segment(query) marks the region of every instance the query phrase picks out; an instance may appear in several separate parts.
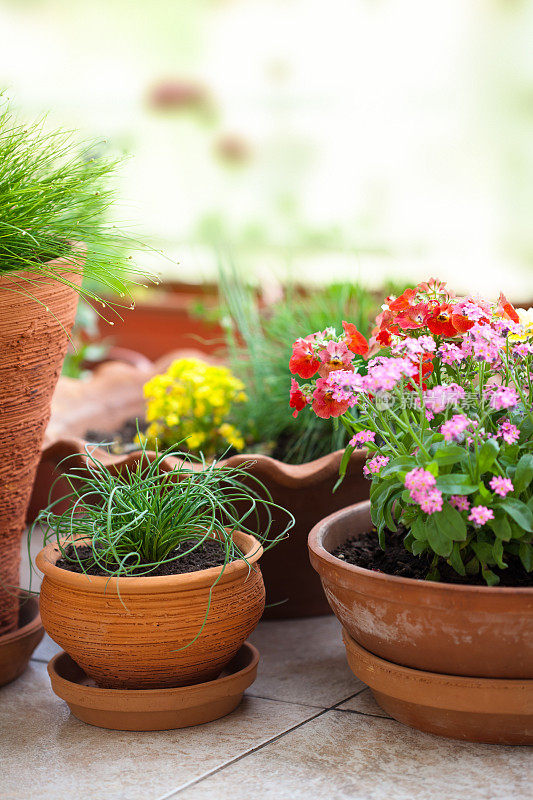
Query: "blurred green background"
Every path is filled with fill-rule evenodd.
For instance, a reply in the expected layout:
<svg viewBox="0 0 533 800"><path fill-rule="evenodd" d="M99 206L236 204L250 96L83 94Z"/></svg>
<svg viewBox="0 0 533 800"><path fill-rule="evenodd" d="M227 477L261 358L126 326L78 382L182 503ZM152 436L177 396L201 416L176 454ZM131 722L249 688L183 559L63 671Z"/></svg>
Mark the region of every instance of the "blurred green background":
<svg viewBox="0 0 533 800"><path fill-rule="evenodd" d="M144 252L139 257L168 278L199 281L216 275L216 247L225 246L242 269L260 279L293 277L304 285L349 278L377 288L388 278L407 281L438 274L460 291L473 289L492 296L501 288L518 303L533 300L533 3L528 0L452 0L442 3L415 0L113 0L0 0L0 83L24 113L32 116L50 110L53 124L78 127L132 156L124 167L117 217L169 256L168 260Z"/></svg>

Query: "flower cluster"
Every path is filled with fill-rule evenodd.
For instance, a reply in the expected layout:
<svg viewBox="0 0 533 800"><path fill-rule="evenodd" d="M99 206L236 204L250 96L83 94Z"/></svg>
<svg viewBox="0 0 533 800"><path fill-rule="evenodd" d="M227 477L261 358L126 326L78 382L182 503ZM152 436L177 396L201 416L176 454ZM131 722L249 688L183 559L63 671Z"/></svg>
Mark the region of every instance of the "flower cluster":
<svg viewBox="0 0 533 800"><path fill-rule="evenodd" d="M149 425L145 433L148 443L165 447L186 440L186 446L193 452L201 452L208 457L220 454L230 447L241 451L245 445L241 432L230 422L235 405L246 401L244 386L226 367L210 365L197 359L179 359L172 363L165 374L154 376L144 385L144 392L147 403L146 418Z"/></svg>
<svg viewBox="0 0 533 800"><path fill-rule="evenodd" d="M295 341L289 370L302 381L292 378L290 403L295 415L309 405L319 418L337 417L351 433L347 454L357 447L365 447L369 452L364 474L372 480L372 516L382 543L386 528L401 522L409 531L405 546L415 554L433 553L433 576L437 575L439 559L444 559L460 574L480 572L488 583L497 583L496 569L506 569L505 556L518 556L525 570L533 570L533 313L514 308L502 294L494 303L478 297L457 297L442 282L433 279L405 290L400 297L387 297L369 340L345 322L340 336L331 328Z"/></svg>

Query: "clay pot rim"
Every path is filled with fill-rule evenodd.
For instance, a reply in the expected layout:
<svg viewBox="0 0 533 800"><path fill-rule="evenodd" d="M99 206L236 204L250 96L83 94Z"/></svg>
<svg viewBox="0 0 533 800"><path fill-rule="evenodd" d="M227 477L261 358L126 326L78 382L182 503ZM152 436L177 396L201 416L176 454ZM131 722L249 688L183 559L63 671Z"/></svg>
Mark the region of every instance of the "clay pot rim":
<svg viewBox="0 0 533 800"><path fill-rule="evenodd" d="M338 450L303 464L288 464L261 453L249 453L237 454L216 462L219 467L236 467L249 463L265 465L274 480L281 485L290 488L301 488L302 484L311 486L331 477L336 478L344 450ZM83 463L87 457L88 448L93 457L106 466L111 466L119 469L125 466L131 466L139 460L140 451L123 454L114 455L96 444L89 443L81 437L62 435L49 442L43 449L41 455L41 460L54 460L60 462L69 456L72 466L80 467L80 459ZM362 462L366 460L367 450L362 448L354 450L350 459ZM168 456L163 462L169 470L183 461L175 456ZM156 455L154 451L147 451L148 456L152 461ZM108 366L116 362L107 362Z"/></svg>
<svg viewBox="0 0 533 800"><path fill-rule="evenodd" d="M114 577L86 575L57 567L55 563L61 554L56 544L50 542L35 557L35 564L44 575L55 582L75 590L100 594L119 590L126 594L147 594L182 591L211 586L222 572L217 584L218 585L241 579L263 555L263 547L254 536L235 530L232 535L247 558L248 563L243 559L237 559L228 563L222 573L223 566L214 567L181 574L165 576Z"/></svg>
<svg viewBox="0 0 533 800"><path fill-rule="evenodd" d="M216 696L224 696L224 689L231 685L234 694L244 690L245 686L240 690L240 684L251 685L246 679L258 666L260 655L256 647L246 640L232 661L244 653L245 665L223 676L211 680L179 687L147 689L119 689L85 685L66 679L61 673L60 662L66 659L74 660L64 650L57 654L49 661L47 667L53 686L54 692L64 700L73 702L76 695L83 696L86 707L102 707L100 702L106 703L106 699L113 703L122 698L128 706L127 710L134 711L130 704L142 706L145 711L147 697L151 701L150 706L159 699L165 702L175 700L179 701L179 708L184 709L197 704L202 695L212 698Z"/></svg>
<svg viewBox="0 0 533 800"><path fill-rule="evenodd" d="M26 624L11 631L5 634L0 634L0 648L19 640L27 637L38 631L42 626L39 609L38 594L20 589L19 588L18 593L20 604L25 600L32 614L32 618Z"/></svg>
<svg viewBox="0 0 533 800"><path fill-rule="evenodd" d="M463 593L489 598L502 597L529 597L533 598L533 587L517 587L481 586L465 584L454 584L438 581L428 581L391 575L350 564L332 555L324 546L322 542L326 531L330 524L341 515L350 516L355 510L366 507L370 513L370 500L365 500L347 507L328 516L315 525L309 533L308 546L313 567L319 572L313 559L331 566L335 571L377 582L378 584L408 588L423 587L428 596L437 592L446 592L456 595Z"/></svg>
<svg viewBox="0 0 533 800"><path fill-rule="evenodd" d="M349 662L351 656L357 663L357 672L352 669L357 677L368 685L374 691L414 705L423 705L435 708L467 712L479 712L481 705L488 706L490 696L490 707L486 713L507 714L526 714L526 692L530 695L529 701L530 711L533 711L533 679L482 678L459 676L414 669L400 665L382 658L365 649L343 628L342 634Z"/></svg>

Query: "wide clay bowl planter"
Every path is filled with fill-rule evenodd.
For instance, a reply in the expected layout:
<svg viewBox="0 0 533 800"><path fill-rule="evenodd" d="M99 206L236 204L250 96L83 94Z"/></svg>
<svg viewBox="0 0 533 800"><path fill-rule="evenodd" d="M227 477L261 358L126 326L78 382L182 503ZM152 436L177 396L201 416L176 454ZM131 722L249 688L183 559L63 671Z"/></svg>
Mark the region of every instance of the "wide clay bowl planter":
<svg viewBox="0 0 533 800"><path fill-rule="evenodd" d="M255 681L260 653L250 644L246 642L216 680L179 688L155 689L105 689L96 687L79 666L65 653L58 654L49 662L48 669L53 691L68 704L71 711L78 719L90 724L110 729L143 731L176 729L206 723L227 715L240 704L244 691Z"/></svg>
<svg viewBox="0 0 533 800"><path fill-rule="evenodd" d="M36 565L44 574L40 598L41 617L46 631L100 687L137 689L175 687L213 680L236 654L261 617L265 601L264 585L258 562L263 549L254 537L235 531L234 538L247 560L233 560L224 569L217 567L173 576L112 578L79 574L54 566L60 554L57 545L49 544L36 557Z"/></svg>
<svg viewBox="0 0 533 800"><path fill-rule="evenodd" d="M445 737L470 741L509 745L533 745L533 681L461 677L406 668L380 658L367 651L353 640L345 629L343 635L349 665L356 677L368 684L376 701L384 710L398 721L423 731Z"/></svg>
<svg viewBox="0 0 533 800"><path fill-rule="evenodd" d="M333 514L314 527L308 540L311 563L320 575L325 594L336 616L352 638L370 652L388 661L411 668L450 675L492 678L533 679L533 588L504 588L450 584L397 577L351 565L331 555L331 551L349 538L360 535L371 528L370 502L362 502Z"/></svg>
<svg viewBox="0 0 533 800"><path fill-rule="evenodd" d="M0 636L0 687L14 680L22 674L26 668L32 654L44 635L44 631L39 613L39 605L38 598L20 590L18 601L19 605L18 624L17 628L9 633Z"/></svg>
<svg viewBox="0 0 533 800"><path fill-rule="evenodd" d="M275 502L292 513L296 522L287 539L264 554L261 565L267 591L265 618L288 618L330 614L331 610L321 588L319 578L310 565L307 555L307 539L310 529L326 516L355 502L368 498L369 482L362 476L367 451L360 450L353 452L343 484L333 493L343 452L338 451L302 465L289 465L261 454L236 455L222 461L220 465L235 466L250 463L250 472L265 484ZM83 435L90 429L115 431L125 420L144 414L143 385L151 375L164 371L175 357L206 357L190 351L180 351L169 354L153 364L150 371L137 369L128 364L108 363L98 368L90 380L84 382L61 379L53 401L52 416L47 433L29 512L30 521L51 500L55 501L69 493L69 486L60 476L64 469L82 466L87 445ZM106 449L93 447L93 455L104 464L127 464L130 456L113 456ZM287 518L283 515L279 522L283 525Z"/></svg>

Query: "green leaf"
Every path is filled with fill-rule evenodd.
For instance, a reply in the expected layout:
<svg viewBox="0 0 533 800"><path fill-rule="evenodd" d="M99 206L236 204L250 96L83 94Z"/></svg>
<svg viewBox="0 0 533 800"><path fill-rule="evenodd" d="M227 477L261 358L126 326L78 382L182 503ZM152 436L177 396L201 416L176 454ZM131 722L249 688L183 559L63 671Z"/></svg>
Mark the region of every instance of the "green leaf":
<svg viewBox="0 0 533 800"><path fill-rule="evenodd" d="M533 454L526 453L519 459L513 481L515 493L519 494L522 493L525 489L529 487L533 479Z"/></svg>
<svg viewBox="0 0 533 800"><path fill-rule="evenodd" d="M499 584L500 580L498 576L491 570L486 567L482 567L481 573L488 586L493 586Z"/></svg>
<svg viewBox="0 0 533 800"><path fill-rule="evenodd" d="M503 512L497 511L494 520L490 520L488 524L498 538L503 541L510 541L512 537L512 529L508 518Z"/></svg>
<svg viewBox="0 0 533 800"><path fill-rule="evenodd" d="M494 462L498 454L500 448L498 442L494 439L490 439L484 443L479 452L477 460L477 466L480 474L482 474L490 468Z"/></svg>
<svg viewBox="0 0 533 800"><path fill-rule="evenodd" d="M352 454L355 448L348 445L345 450L344 454L343 454L339 468L339 477L335 484L333 488L334 493L342 483L344 479L349 462Z"/></svg>
<svg viewBox="0 0 533 800"><path fill-rule="evenodd" d="M419 515L411 527L411 531L415 539L422 541L427 541L427 529L421 517Z"/></svg>
<svg viewBox="0 0 533 800"><path fill-rule="evenodd" d="M393 459L381 469L380 476L383 478L401 471L409 471L415 467L415 460L411 457L397 457Z"/></svg>
<svg viewBox="0 0 533 800"><path fill-rule="evenodd" d="M531 543L525 542L521 542L519 546L519 556L522 563L524 567L527 572L531 572L533 569L533 547Z"/></svg>
<svg viewBox="0 0 533 800"><path fill-rule="evenodd" d="M445 557L449 557L451 554L453 543L434 522L433 516L429 518L427 525L427 536L428 542L432 550L439 555Z"/></svg>
<svg viewBox="0 0 533 800"><path fill-rule="evenodd" d="M467 455L465 449L456 445L451 445L453 446L442 447L436 450L434 457L438 464L443 466L458 463L465 459Z"/></svg>
<svg viewBox="0 0 533 800"><path fill-rule="evenodd" d="M458 543L453 543L452 551L448 560L453 569L460 575L465 576L466 572L464 564L462 559L460 547Z"/></svg>
<svg viewBox="0 0 533 800"><path fill-rule="evenodd" d="M496 563L501 569L505 569L507 565L503 561L503 544L501 540L497 539L494 543L492 549L494 559Z"/></svg>
<svg viewBox="0 0 533 800"><path fill-rule="evenodd" d="M419 555L424 552L427 548L427 541L422 541L416 540L412 543L411 552L415 555Z"/></svg>
<svg viewBox="0 0 533 800"><path fill-rule="evenodd" d="M479 489L478 484L473 484L468 476L461 473L456 473L448 475L442 475L437 478L436 486L439 490L448 494L455 494L464 495L471 494Z"/></svg>
<svg viewBox="0 0 533 800"><path fill-rule="evenodd" d="M439 528L444 536L451 541L462 541L466 540L467 530L465 521L460 512L447 502L445 502L441 511L437 512L432 515L432 519Z"/></svg>
<svg viewBox="0 0 533 800"><path fill-rule="evenodd" d="M506 498L501 502L500 506L520 525L522 529L528 532L533 532L533 511L523 502L514 498Z"/></svg>

